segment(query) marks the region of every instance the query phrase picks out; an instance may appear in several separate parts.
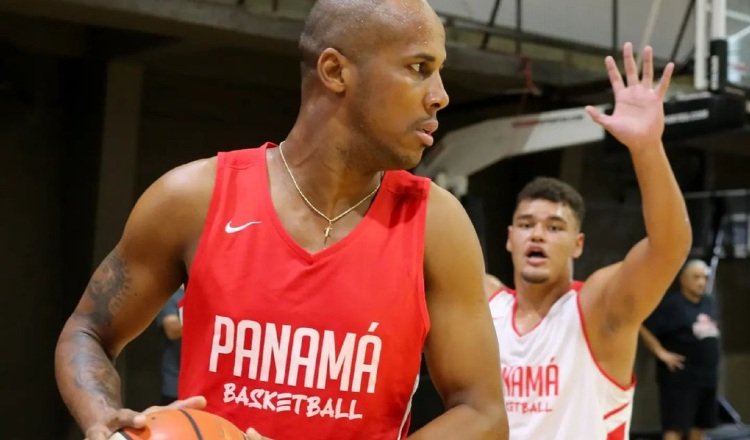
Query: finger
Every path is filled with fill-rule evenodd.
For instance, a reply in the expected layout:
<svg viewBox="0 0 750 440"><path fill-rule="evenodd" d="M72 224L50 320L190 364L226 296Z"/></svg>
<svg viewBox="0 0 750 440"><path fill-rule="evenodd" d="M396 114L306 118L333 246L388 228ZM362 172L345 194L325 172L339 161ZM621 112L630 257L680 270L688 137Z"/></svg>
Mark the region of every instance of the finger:
<svg viewBox="0 0 750 440"><path fill-rule="evenodd" d="M177 408L175 409L184 408L201 409L205 408L207 404L207 399L203 396L192 396L185 399L178 400L169 405L170 408Z"/></svg>
<svg viewBox="0 0 750 440"><path fill-rule="evenodd" d="M658 86L657 91L659 95L663 100L669 87L674 69L674 63L668 63L663 72Z"/></svg>
<svg viewBox="0 0 750 440"><path fill-rule="evenodd" d="M638 70L636 62L634 58L633 50L633 46L630 42L626 42L623 49L623 60L626 77L628 86L635 85L639 83L638 74Z"/></svg>
<svg viewBox="0 0 750 440"><path fill-rule="evenodd" d="M169 407L163 406L154 405L154 406L149 407L142 412L144 414L149 414L158 411L168 408Z"/></svg>
<svg viewBox="0 0 750 440"><path fill-rule="evenodd" d="M609 79L613 89L614 93L617 94L621 90L625 88L623 80L619 70L613 57L607 56L605 59L605 64Z"/></svg>
<svg viewBox="0 0 750 440"><path fill-rule="evenodd" d="M248 428L245 434L247 440L263 440L262 436L254 429L252 428Z"/></svg>
<svg viewBox="0 0 750 440"><path fill-rule="evenodd" d="M593 106L586 106L585 109L593 121L598 124L605 128L608 126L610 116L603 113L597 108Z"/></svg>
<svg viewBox="0 0 750 440"><path fill-rule="evenodd" d="M653 65L653 50L650 46L646 46L643 53L643 58L642 83L645 87L650 88L652 87L653 83L654 70Z"/></svg>
<svg viewBox="0 0 750 440"><path fill-rule="evenodd" d="M122 409L117 412L115 419L116 426L111 426L112 428L117 429L121 427L126 426L137 428L143 428L146 423L146 416L142 413L141 413L127 409Z"/></svg>

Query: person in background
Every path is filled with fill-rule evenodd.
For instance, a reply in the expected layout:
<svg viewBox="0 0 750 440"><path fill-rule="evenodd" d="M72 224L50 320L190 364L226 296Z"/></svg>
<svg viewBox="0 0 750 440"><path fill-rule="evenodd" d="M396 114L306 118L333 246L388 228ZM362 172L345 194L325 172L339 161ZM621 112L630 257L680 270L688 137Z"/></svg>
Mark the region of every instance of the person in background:
<svg viewBox="0 0 750 440"><path fill-rule="evenodd" d="M717 391L719 374L718 370L720 357L720 333L718 325L718 313L715 298L705 293L710 268L700 259L691 259L684 266L678 278L679 290L669 292L655 311L646 321L639 332L647 348L657 357L657 381L659 389L661 420L664 440L701 440L705 438L705 430L716 426L718 414Z"/></svg>
<svg viewBox="0 0 750 440"><path fill-rule="evenodd" d="M181 311L181 304L184 294L184 285L181 285L179 289L173 294L161 310L157 316L156 323L162 332L163 337L163 341L161 365L161 398L160 405L168 405L177 399L178 379L179 375L181 351L182 326Z"/></svg>
<svg viewBox="0 0 750 440"><path fill-rule="evenodd" d="M646 47L643 54L643 71L640 77L630 42L623 49L625 80L611 56L605 61L615 96L615 106L611 115L605 115L592 107L586 107L590 116L628 149L640 189L646 234L620 261L594 271L583 283L574 281L573 262L582 254L584 247L583 223L585 211L583 197L571 186L555 178L539 177L528 183L518 194L516 208L509 226L506 247L512 256L514 290L504 287L488 300L498 337L511 440L627 439L631 419L634 384L633 369L640 325L656 307L685 260L690 249L692 234L684 200L669 163L661 139L664 128L663 101L673 67L669 63L658 86L654 81L652 48Z"/></svg>

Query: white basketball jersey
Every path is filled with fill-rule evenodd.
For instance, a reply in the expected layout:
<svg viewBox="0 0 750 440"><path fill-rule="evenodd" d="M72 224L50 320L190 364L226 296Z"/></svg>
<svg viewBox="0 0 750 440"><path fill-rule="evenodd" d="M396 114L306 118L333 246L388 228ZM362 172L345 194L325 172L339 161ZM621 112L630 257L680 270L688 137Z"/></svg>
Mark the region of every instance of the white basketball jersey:
<svg viewBox="0 0 750 440"><path fill-rule="evenodd" d="M623 440L628 438L635 382L625 389L613 381L599 366L591 351L585 331L578 295L581 283L575 283L553 306L545 318L534 328L522 336L516 331L514 320L516 307L515 292L503 288L490 298L489 303L499 341L506 408L510 427L510 440Z"/></svg>

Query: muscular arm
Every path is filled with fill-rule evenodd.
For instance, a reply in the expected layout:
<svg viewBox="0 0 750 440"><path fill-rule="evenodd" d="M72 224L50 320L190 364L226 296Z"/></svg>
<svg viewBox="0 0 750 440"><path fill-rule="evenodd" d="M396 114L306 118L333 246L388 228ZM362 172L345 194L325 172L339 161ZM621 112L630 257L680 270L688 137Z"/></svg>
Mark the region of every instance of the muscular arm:
<svg viewBox="0 0 750 440"><path fill-rule="evenodd" d="M62 330L55 353L55 368L58 385L63 399L78 423L89 439L104 438L111 430L128 423L134 413L116 411L121 408L120 379L114 367L114 361L125 345L145 329L162 306L184 278L186 256L198 236L207 207L206 195L200 190L210 172L210 164L204 161L181 167L167 174L150 187L139 200L131 213L120 241L95 271L79 303Z"/></svg>
<svg viewBox="0 0 750 440"><path fill-rule="evenodd" d="M428 308L432 325L426 344L425 354L431 377L446 406L447 411L414 434L410 439L443 438L484 439L508 439L508 429L503 400L498 346L483 289L483 263L481 251L475 232L463 209L455 198L440 188L433 186L428 210L425 252L425 271Z"/></svg>
<svg viewBox="0 0 750 440"><path fill-rule="evenodd" d="M647 236L633 247L622 262L600 270L590 277L581 294L582 307L593 350L605 370L623 384L629 382L640 325L658 304L688 254L691 243L691 230L684 201L668 161L661 141L664 125L663 102L672 68L670 63L660 85L652 89L653 57L650 47L644 53L644 67L643 78L639 80L637 68L632 53L632 46L628 44L624 50L624 59L627 88L611 56L607 60L607 67L616 98L615 109L612 116L602 115L592 108L587 108L593 119L602 125L629 149L642 197L642 208Z"/></svg>

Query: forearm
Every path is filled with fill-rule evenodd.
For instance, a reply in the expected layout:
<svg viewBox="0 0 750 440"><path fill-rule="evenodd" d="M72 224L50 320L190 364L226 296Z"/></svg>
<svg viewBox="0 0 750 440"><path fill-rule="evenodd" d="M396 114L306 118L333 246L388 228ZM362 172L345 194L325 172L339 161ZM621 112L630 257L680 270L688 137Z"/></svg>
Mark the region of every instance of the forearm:
<svg viewBox="0 0 750 440"><path fill-rule="evenodd" d="M505 411L501 406L485 409L481 411L464 404L455 406L436 418L408 437L411 440L458 438L470 440L488 439L497 440L507 440L509 435L507 419Z"/></svg>
<svg viewBox="0 0 750 440"><path fill-rule="evenodd" d="M55 373L61 396L80 427L84 432L97 421L104 419L103 414L122 407L120 385L120 378L111 359L107 355L99 339L93 334L74 324L75 317L71 317L61 335L55 352Z"/></svg>
<svg viewBox="0 0 750 440"><path fill-rule="evenodd" d="M684 200L665 153L663 145L660 144L637 149L634 153L631 149L631 155L641 192L643 216L648 237L649 250L658 252L662 256L674 256L681 263L689 251L692 239L692 233Z"/></svg>
<svg viewBox="0 0 750 440"><path fill-rule="evenodd" d="M659 357L660 354L664 349L659 341L649 330L641 326L640 333L641 338L646 346L655 356Z"/></svg>

